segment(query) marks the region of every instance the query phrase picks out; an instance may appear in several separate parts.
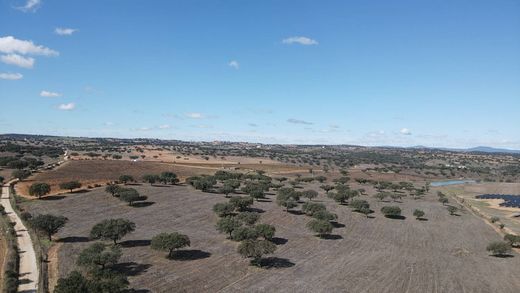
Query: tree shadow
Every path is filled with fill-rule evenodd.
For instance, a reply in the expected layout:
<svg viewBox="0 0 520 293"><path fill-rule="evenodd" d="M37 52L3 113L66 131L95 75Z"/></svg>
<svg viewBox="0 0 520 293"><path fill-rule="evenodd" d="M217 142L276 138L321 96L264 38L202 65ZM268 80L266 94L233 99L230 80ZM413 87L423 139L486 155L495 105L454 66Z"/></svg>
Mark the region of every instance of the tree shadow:
<svg viewBox="0 0 520 293"><path fill-rule="evenodd" d="M56 200L60 200L66 198L66 196L62 195L52 195L48 196L40 198L40 200L51 201Z"/></svg>
<svg viewBox="0 0 520 293"><path fill-rule="evenodd" d="M87 237L81 236L67 236L69 237L64 237L59 239L58 242L65 243L75 243L88 242L91 240Z"/></svg>
<svg viewBox="0 0 520 293"><path fill-rule="evenodd" d="M334 228L344 228L345 226L344 224L336 222L337 221L332 221L334 222L330 222Z"/></svg>
<svg viewBox="0 0 520 293"><path fill-rule="evenodd" d="M147 207L152 205L156 203L154 202L136 202L138 203L134 203L130 206L133 207L138 208Z"/></svg>
<svg viewBox="0 0 520 293"><path fill-rule="evenodd" d="M418 221L430 221L426 218L424 218L420 217L422 218L417 218Z"/></svg>
<svg viewBox="0 0 520 293"><path fill-rule="evenodd" d="M118 244L125 248L136 247L148 246L151 244L151 240L127 240L125 241L121 242Z"/></svg>
<svg viewBox="0 0 520 293"><path fill-rule="evenodd" d="M211 253L205 251L199 250L178 250L180 251L175 251L172 258L171 259L175 260L184 261L195 260L207 258L211 256Z"/></svg>
<svg viewBox="0 0 520 293"><path fill-rule="evenodd" d="M135 262L127 262L125 263L119 263L113 266L114 269L119 272L122 273L127 276L135 276L139 275L144 272L147 272L145 271L153 265L147 264L139 264Z"/></svg>
<svg viewBox="0 0 520 293"><path fill-rule="evenodd" d="M405 220L406 218L405 216L399 215L385 215L386 218L400 220Z"/></svg>
<svg viewBox="0 0 520 293"><path fill-rule="evenodd" d="M334 234L326 234L328 235L323 235L320 237L321 239L332 240L337 240L342 239L344 238L340 235Z"/></svg>
<svg viewBox="0 0 520 293"><path fill-rule="evenodd" d="M246 210L246 211L260 213L264 213L265 211L263 209L251 207L248 207Z"/></svg>
<svg viewBox="0 0 520 293"><path fill-rule="evenodd" d="M272 202L272 200L268 199L256 199L257 202Z"/></svg>
<svg viewBox="0 0 520 293"><path fill-rule="evenodd" d="M303 211L299 210L291 210L287 211L288 213L296 215L301 215L305 214Z"/></svg>
<svg viewBox="0 0 520 293"><path fill-rule="evenodd" d="M289 260L285 258L271 257L267 257L269 258L262 258L260 262L260 266L263 268L269 269L274 268L287 268L295 266L295 263L294 263Z"/></svg>
<svg viewBox="0 0 520 293"><path fill-rule="evenodd" d="M121 292L125 293L147 293L151 292L150 290L146 289L139 289L129 288L131 289L127 289Z"/></svg>
<svg viewBox="0 0 520 293"><path fill-rule="evenodd" d="M288 241L288 239L279 237L273 237L270 241L276 245L283 245L287 243Z"/></svg>
<svg viewBox="0 0 520 293"><path fill-rule="evenodd" d="M81 194L82 193L87 193L91 191L87 189L81 189L79 190L78 190L70 192L69 193L73 194L77 194L77 193Z"/></svg>
<svg viewBox="0 0 520 293"><path fill-rule="evenodd" d="M512 258L515 256L511 254L498 254L496 255L490 255L497 258Z"/></svg>

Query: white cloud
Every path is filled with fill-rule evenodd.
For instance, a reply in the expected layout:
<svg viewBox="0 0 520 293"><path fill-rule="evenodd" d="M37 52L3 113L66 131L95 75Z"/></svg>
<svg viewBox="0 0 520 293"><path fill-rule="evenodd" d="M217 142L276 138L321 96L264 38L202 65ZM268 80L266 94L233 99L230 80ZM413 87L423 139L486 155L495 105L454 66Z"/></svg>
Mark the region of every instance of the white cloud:
<svg viewBox="0 0 520 293"><path fill-rule="evenodd" d="M153 129L149 127L148 127L141 127L134 130L139 131L149 131Z"/></svg>
<svg viewBox="0 0 520 293"><path fill-rule="evenodd" d="M400 130L400 134L405 135L410 135L413 133L407 128L403 128Z"/></svg>
<svg viewBox="0 0 520 293"><path fill-rule="evenodd" d="M35 12L39 7L41 3L41 0L27 0L26 4L24 6L16 7L18 9L24 12Z"/></svg>
<svg viewBox="0 0 520 293"><path fill-rule="evenodd" d="M318 45L318 42L315 40L307 37L299 36L293 36L295 37L290 37L283 40L281 41L285 44L295 44L293 43L304 45Z"/></svg>
<svg viewBox="0 0 520 293"><path fill-rule="evenodd" d="M23 78L23 75L19 73L0 73L0 79L7 80L18 80Z"/></svg>
<svg viewBox="0 0 520 293"><path fill-rule="evenodd" d="M67 103L65 104L60 104L58 107L59 110L69 111L75 109L75 106L77 106L73 103Z"/></svg>
<svg viewBox="0 0 520 293"><path fill-rule="evenodd" d="M0 60L4 63L17 66L24 68L32 68L34 65L35 59L31 57L26 57L16 54L7 54L9 55L4 55L0 56Z"/></svg>
<svg viewBox="0 0 520 293"><path fill-rule="evenodd" d="M228 66L238 70L240 66L238 62L239 61L233 60L229 62L228 65Z"/></svg>
<svg viewBox="0 0 520 293"><path fill-rule="evenodd" d="M61 36L65 36L72 35L73 33L78 31L77 29L67 28L56 28L55 31L55 33Z"/></svg>
<svg viewBox="0 0 520 293"><path fill-rule="evenodd" d="M296 119L291 118L287 120L287 122L295 124L302 124L307 125L311 125L314 123L306 121L297 119Z"/></svg>
<svg viewBox="0 0 520 293"><path fill-rule="evenodd" d="M40 92L40 96L43 97L59 97L63 95L60 93L54 92L43 90Z"/></svg>
<svg viewBox="0 0 520 293"><path fill-rule="evenodd" d="M0 53L10 54L15 53L24 55L28 54L35 55L51 56L55 56L59 55L59 52L46 47L40 45L36 45L31 41L21 40L17 39L12 36L7 36L5 37L0 37Z"/></svg>
<svg viewBox="0 0 520 293"><path fill-rule="evenodd" d="M204 118L204 115L201 113L193 112L191 113L186 113L186 115L188 118L195 119L200 119Z"/></svg>
<svg viewBox="0 0 520 293"><path fill-rule="evenodd" d="M172 127L170 125L166 124L162 125L161 125L157 128L162 129L169 129Z"/></svg>

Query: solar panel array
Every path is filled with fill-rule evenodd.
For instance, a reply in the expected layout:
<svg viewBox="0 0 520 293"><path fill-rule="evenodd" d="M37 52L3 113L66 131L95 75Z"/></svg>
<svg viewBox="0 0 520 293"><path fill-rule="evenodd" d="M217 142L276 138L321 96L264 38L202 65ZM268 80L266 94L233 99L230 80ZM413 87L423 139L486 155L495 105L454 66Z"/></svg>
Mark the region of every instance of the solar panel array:
<svg viewBox="0 0 520 293"><path fill-rule="evenodd" d="M499 204L500 206L505 207L513 207L520 208L520 195L516 195L498 194L482 194L484 195L479 195L475 197L478 199L503 199L504 201L505 202Z"/></svg>

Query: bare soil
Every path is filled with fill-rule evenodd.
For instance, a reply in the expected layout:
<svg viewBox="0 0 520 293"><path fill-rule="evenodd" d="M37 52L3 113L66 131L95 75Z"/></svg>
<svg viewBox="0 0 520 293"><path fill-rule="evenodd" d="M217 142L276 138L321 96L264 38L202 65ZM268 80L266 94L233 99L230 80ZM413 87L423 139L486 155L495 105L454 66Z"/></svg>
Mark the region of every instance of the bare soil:
<svg viewBox="0 0 520 293"><path fill-rule="evenodd" d="M76 254L92 242L87 238L92 225L105 218L126 218L136 222L137 230L122 240L124 254L119 269L128 273L132 288L159 292L245 292L438 292L520 292L520 284L516 271L520 265L520 256L498 258L490 256L485 249L489 242L500 240L500 236L479 218L464 210L457 216L451 216L433 194L418 200L404 198L401 203L378 202L368 196L361 196L369 201L374 212L371 219L351 211L350 207L338 205L321 194L317 200L325 203L330 210L338 214L338 227L328 239L317 238L304 227L311 218L297 213L287 213L274 203L274 195L269 196L271 201L255 202L254 207L263 211L260 222L272 224L276 227L278 248L269 260L270 268L251 267L236 251L238 243L226 239L226 235L220 234L214 229L217 218L210 209L215 203L225 201L223 195L200 192L186 186L158 187L135 186L152 204L141 207L130 207L99 189L84 193L73 194L63 199L31 201L24 204L32 213L51 213L66 215L70 219L64 229L58 233L57 238L61 238L61 246L58 253L60 277L75 269ZM156 233L178 231L189 235L192 245L182 257L172 260L165 258L165 253L150 250L149 241ZM386 219L379 211L383 205L399 205L406 219ZM411 214L416 207L425 210L427 221L416 220Z"/></svg>

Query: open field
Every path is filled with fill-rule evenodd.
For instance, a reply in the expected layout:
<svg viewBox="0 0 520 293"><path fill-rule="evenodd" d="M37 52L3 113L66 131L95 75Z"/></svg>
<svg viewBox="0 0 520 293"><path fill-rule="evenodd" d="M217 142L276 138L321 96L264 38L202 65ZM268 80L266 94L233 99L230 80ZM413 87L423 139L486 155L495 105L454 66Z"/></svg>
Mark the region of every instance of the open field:
<svg viewBox="0 0 520 293"><path fill-rule="evenodd" d="M520 282L515 270L520 266L520 257L498 258L489 256L484 247L490 242L501 237L480 219L463 210L459 216L450 216L443 205L438 203L435 195L429 195L423 199L404 198L402 203L384 203L362 196L370 202L374 218L369 219L333 202L321 194L318 200L327 204L329 210L338 214L338 226L330 240L314 237L304 226L311 219L303 214L285 212L272 201L255 202L254 208L263 210L260 222L273 224L277 230L278 249L273 256L271 269L262 269L249 266L247 260L240 257L236 251L238 243L226 239L226 235L218 234L214 226L217 219L211 210L214 203L225 201L223 195L198 192L187 186L159 187L134 186L154 204L141 207L130 207L107 194L101 189L75 194L59 200L30 201L24 204L26 209L33 213L50 213L61 214L69 218L69 222L57 236L62 239L58 255L60 276L64 276L73 269L76 254L90 243L87 238L90 228L97 222L106 218L127 218L137 223L136 231L123 239L123 255L121 269L129 274L132 288L168 293L174 288L180 292L266 292L270 291L313 292L345 291L350 292L519 292ZM157 232L180 231L192 239L191 251L184 260L167 260L164 254L150 249L149 241ZM400 205L406 220L385 219L379 212L381 205ZM416 221L411 214L416 207L425 210L428 221Z"/></svg>

